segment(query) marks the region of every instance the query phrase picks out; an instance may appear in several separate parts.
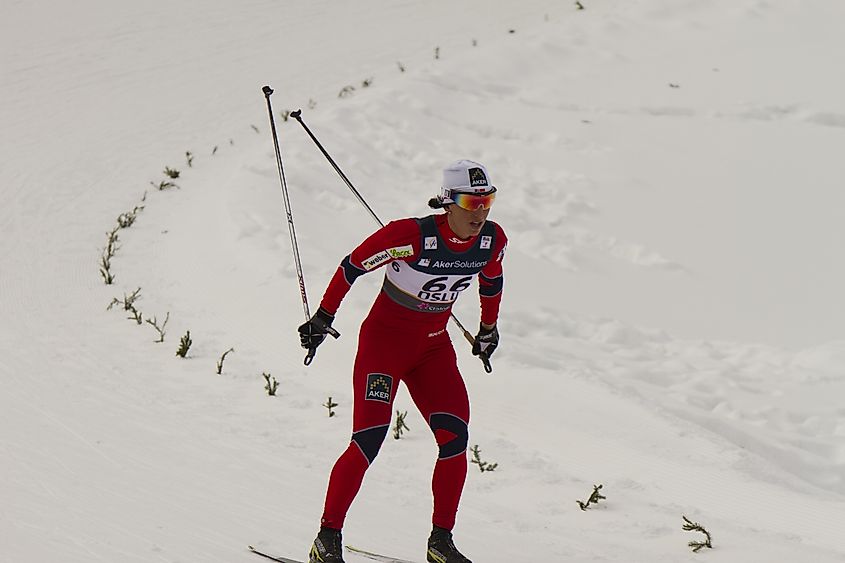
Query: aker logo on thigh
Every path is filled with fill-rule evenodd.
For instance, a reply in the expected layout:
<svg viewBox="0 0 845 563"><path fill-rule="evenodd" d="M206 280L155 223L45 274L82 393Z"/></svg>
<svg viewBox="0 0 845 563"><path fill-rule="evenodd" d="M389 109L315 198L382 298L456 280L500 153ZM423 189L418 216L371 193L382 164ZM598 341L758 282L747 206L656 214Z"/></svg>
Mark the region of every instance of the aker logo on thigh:
<svg viewBox="0 0 845 563"><path fill-rule="evenodd" d="M370 373L367 377L367 382L365 400L371 400L378 401L389 404L391 396L393 383L393 377L389 375L380 373Z"/></svg>

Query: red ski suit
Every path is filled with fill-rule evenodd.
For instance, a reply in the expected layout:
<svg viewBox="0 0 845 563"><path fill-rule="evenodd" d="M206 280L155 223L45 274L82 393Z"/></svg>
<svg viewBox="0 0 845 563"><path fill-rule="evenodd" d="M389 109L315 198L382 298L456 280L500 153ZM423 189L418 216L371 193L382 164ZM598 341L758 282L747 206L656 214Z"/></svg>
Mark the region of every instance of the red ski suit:
<svg viewBox="0 0 845 563"><path fill-rule="evenodd" d="M361 327L353 375L354 401L352 439L349 446L336 462L330 476L322 522L322 526L341 529L348 510L360 487L367 469L377 455L392 420L393 404L400 381L405 384L413 401L431 428L440 449L432 481L434 501L433 525L452 530L467 471L466 449L468 440L469 402L465 385L457 367L456 355L446 328L452 304L460 292L469 287L471 279L478 275L482 322L489 325L496 324L503 285L502 262L507 242L505 234L500 226L488 220L478 236L462 242L449 228L446 215L441 214L418 219L411 218L391 222L373 234L343 260L326 290L321 306L333 316L357 277L388 264L383 287Z"/></svg>

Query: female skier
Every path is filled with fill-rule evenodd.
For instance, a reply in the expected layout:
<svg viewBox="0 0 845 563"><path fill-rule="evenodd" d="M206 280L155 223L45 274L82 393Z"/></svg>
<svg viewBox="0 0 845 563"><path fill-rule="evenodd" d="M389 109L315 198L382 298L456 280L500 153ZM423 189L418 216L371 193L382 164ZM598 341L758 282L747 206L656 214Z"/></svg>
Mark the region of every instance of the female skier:
<svg viewBox="0 0 845 563"><path fill-rule="evenodd" d="M462 159L444 169L441 194L428 202L433 209L444 209L446 213L393 221L374 233L342 260L326 291L318 311L298 329L302 346L312 351L324 341L340 303L358 277L386 265L383 287L361 327L353 374L354 403L352 437L349 446L337 460L330 475L321 526L310 552L310 563L343 563L341 531L345 516L362 483L366 470L376 457L391 424L393 403L400 381L405 384L414 403L430 426L440 450L433 474L433 530L428 540L427 561L434 563L472 563L455 548L451 535L467 471L469 400L446 327L453 302L478 274L481 309L481 325L471 352L488 359L499 344L497 321L503 283L502 263L507 241L503 228L487 219L496 191L483 164Z"/></svg>

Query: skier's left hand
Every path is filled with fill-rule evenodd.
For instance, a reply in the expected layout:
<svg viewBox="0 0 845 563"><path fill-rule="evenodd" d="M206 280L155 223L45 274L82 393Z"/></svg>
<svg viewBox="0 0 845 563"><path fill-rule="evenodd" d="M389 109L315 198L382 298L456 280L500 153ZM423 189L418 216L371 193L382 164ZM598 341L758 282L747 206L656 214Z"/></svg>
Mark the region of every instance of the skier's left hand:
<svg viewBox="0 0 845 563"><path fill-rule="evenodd" d="M479 331L475 337L475 341L472 348L473 355L489 358L493 354L499 343L499 335L496 324L491 327L493 328L487 328L482 324L479 329Z"/></svg>

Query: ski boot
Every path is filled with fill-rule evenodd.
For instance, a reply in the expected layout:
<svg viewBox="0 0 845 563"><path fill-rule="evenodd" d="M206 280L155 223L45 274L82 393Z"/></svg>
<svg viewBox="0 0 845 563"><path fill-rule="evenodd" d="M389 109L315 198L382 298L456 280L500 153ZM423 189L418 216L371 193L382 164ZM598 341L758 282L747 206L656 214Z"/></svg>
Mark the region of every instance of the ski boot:
<svg viewBox="0 0 845 563"><path fill-rule="evenodd" d="M427 558L427 562L432 563L472 563L469 559L462 555L457 549L454 544L451 531L435 526L428 540Z"/></svg>
<svg viewBox="0 0 845 563"><path fill-rule="evenodd" d="M309 563L344 563L342 555L342 538L340 530L325 527L321 527L309 553Z"/></svg>

